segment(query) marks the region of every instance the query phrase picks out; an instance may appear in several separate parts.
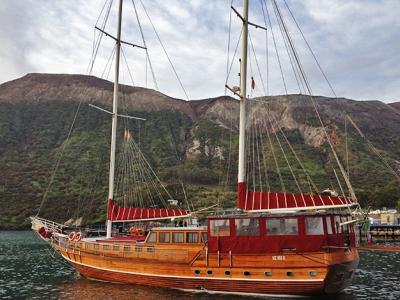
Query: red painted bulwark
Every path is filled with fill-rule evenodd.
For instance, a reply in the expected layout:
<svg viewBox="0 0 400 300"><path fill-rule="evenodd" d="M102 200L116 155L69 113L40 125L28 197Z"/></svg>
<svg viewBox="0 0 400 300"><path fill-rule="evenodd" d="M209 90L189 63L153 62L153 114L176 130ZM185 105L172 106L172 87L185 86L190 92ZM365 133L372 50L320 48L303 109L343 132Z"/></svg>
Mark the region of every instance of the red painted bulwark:
<svg viewBox="0 0 400 300"><path fill-rule="evenodd" d="M238 202L237 200L238 207L247 211L248 211L283 209L302 209L313 207L322 207L349 206L354 204L351 199L344 197L326 196L306 194L297 194L278 192L262 192L252 191L247 188L246 183L242 182L238 184L237 195L238 193Z"/></svg>

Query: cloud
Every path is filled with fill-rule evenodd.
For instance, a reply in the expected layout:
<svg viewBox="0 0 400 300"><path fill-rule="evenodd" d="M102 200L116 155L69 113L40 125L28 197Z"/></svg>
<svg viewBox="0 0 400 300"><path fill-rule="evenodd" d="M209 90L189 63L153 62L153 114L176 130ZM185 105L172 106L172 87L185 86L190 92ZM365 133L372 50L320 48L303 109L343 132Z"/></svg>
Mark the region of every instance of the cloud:
<svg viewBox="0 0 400 300"><path fill-rule="evenodd" d="M399 100L400 84L400 25L397 14L400 9L400 2L393 0L372 0L304 1L286 0L338 95L358 99L377 99L389 102ZM15 0L0 2L0 82L11 80L30 72L67 73L85 73L92 53L93 27L104 2L96 0L54 1ZM195 1L163 0L143 1L180 78L191 99L198 99L223 95L226 75L229 18L231 1ZM288 93L298 93L299 91L272 6L267 4L273 28L268 30L268 75L267 68L265 32L259 29L250 28L256 58L250 45L249 73L256 78L257 88L253 95L264 95L259 70L270 93L281 94L285 92L279 65L272 37L274 32ZM173 72L139 0L135 0L160 91L174 97L186 98ZM315 94L331 95L329 90L282 0L277 0L281 9ZM124 52L136 85L154 87L144 51L124 45ZM139 45L143 44L135 17L131 0L124 0L123 39ZM112 79L113 67L109 73L105 66L114 46L113 40L104 37L92 74ZM240 20L232 13L230 55L231 60L240 32ZM250 19L256 23L265 24L259 1L251 1ZM106 29L111 35L115 33L117 2L115 0ZM239 49L228 81L231 86L238 83L239 64L238 59ZM128 84L132 83L123 57L121 60L121 81ZM241 1L235 0L234 5L241 12Z"/></svg>

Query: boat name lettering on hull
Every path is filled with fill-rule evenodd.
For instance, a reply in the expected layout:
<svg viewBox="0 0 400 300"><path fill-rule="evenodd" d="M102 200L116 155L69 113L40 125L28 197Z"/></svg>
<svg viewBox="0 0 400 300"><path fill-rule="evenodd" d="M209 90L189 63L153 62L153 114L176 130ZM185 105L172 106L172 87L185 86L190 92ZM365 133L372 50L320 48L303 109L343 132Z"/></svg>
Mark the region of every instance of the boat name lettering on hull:
<svg viewBox="0 0 400 300"><path fill-rule="evenodd" d="M272 260L277 261L284 261L286 259L284 255L280 255L278 256L272 256Z"/></svg>

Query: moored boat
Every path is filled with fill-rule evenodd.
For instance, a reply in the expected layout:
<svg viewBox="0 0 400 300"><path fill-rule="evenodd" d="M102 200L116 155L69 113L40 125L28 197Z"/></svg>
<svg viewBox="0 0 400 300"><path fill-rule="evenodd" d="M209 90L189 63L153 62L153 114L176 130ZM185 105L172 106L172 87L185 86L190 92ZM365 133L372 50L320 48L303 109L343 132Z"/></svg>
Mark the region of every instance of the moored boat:
<svg viewBox="0 0 400 300"><path fill-rule="evenodd" d="M239 150L238 170L237 209L228 214L207 216L205 226L201 226L196 222L195 213L178 207L172 198L163 208L152 206L142 207L116 202L114 182L118 108L118 85L122 7L123 0L119 0L118 30L116 39L116 65L113 106L109 188L106 237L88 237L83 230L70 228L38 217L32 218L32 228L84 276L89 278L114 282L121 282L177 289L255 295L279 294L290 295L309 295L327 293L338 293L350 284L359 261L354 226L355 220L350 210L357 206L356 199L337 195L297 194L282 192L263 192L249 189L246 184L246 150L247 54L248 26L253 24L248 21L248 1L244 1L243 14L239 16L243 22L243 30L240 87L231 90L240 97ZM152 184L157 183L157 178L145 159L139 155L141 160L139 165L142 176L152 178ZM125 236L113 231L113 225L118 223L138 224L131 227ZM125 131L124 138L129 143L133 143L129 132Z"/></svg>

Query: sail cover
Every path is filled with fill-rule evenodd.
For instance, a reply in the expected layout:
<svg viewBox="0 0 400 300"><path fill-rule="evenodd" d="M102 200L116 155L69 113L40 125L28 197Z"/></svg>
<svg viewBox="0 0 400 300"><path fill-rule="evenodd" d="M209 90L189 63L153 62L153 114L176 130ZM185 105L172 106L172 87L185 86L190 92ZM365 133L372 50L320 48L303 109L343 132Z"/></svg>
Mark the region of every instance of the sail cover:
<svg viewBox="0 0 400 300"><path fill-rule="evenodd" d="M163 208L148 208L128 207L120 206L115 203L111 200L109 200L108 205L108 212L107 219L113 221L132 221L164 219L178 217L190 217L190 212L186 210L181 209Z"/></svg>
<svg viewBox="0 0 400 300"><path fill-rule="evenodd" d="M238 207L246 211L275 212L318 209L324 209L345 207L349 207L358 204L353 202L350 198L337 196L326 196L307 194L296 194L280 192L262 192L252 191L247 188L246 183L238 183Z"/></svg>

